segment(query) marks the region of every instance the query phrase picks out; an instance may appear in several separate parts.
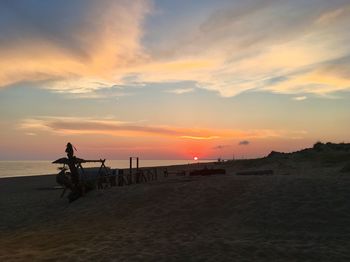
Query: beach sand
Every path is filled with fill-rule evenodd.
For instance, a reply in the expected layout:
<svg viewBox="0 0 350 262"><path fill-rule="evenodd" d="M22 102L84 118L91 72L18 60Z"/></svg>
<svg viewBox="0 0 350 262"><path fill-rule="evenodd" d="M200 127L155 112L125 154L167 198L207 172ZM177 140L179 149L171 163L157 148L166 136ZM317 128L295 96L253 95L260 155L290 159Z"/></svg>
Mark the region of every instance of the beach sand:
<svg viewBox="0 0 350 262"><path fill-rule="evenodd" d="M144 184L138 184L121 187L114 187L92 192L70 204L66 198L60 198L61 190L52 188L56 185L54 176L7 178L0 179L0 261L350 261L350 173L340 173L338 167L325 168L312 164L302 164L294 165L288 162L258 162L254 164L242 161L236 161L219 165L227 169L228 174L204 177L178 176L174 175ZM235 176L236 171L271 168L275 170L275 174L270 176ZM192 169L193 166L168 168L172 170Z"/></svg>

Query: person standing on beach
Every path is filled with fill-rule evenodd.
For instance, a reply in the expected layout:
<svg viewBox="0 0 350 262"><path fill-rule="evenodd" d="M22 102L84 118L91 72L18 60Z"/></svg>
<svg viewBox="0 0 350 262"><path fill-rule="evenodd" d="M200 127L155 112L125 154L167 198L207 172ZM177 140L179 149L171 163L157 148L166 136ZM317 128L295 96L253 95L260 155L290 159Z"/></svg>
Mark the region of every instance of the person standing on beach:
<svg viewBox="0 0 350 262"><path fill-rule="evenodd" d="M66 148L65 152L67 153L68 159L73 158L74 154L73 146L69 141L66 146Z"/></svg>
<svg viewBox="0 0 350 262"><path fill-rule="evenodd" d="M72 183L73 183L77 191L79 191L79 176L78 171L76 165L76 158L74 155L74 147L69 141L66 146L66 150L65 151L67 154L68 160L68 164L71 174Z"/></svg>

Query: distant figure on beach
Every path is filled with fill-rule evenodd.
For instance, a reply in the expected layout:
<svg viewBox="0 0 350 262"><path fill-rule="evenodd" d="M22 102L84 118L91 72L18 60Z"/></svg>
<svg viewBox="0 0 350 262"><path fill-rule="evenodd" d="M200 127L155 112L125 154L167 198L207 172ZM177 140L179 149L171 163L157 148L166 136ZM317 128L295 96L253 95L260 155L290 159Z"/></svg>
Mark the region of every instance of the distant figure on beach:
<svg viewBox="0 0 350 262"><path fill-rule="evenodd" d="M108 174L108 170L104 163L105 163L105 159L95 160L86 160L79 158L74 155L74 151L78 151L69 141L66 145L65 152L67 155L67 157L61 158L52 162L55 164L65 164L60 170L56 177L56 182L61 185L66 189L72 190L68 196L69 201L71 202L77 199L82 196L87 192L95 188L95 181L88 181L85 176L83 168L81 164L88 162L98 162L102 164L98 172L99 180L102 174ZM66 164L69 168L69 172L67 172ZM109 183L115 185L114 180ZM64 194L65 190L61 196L61 198Z"/></svg>
<svg viewBox="0 0 350 262"><path fill-rule="evenodd" d="M73 157L74 155L73 145L69 142L68 142L66 146L66 148L65 152L66 152L69 159Z"/></svg>
<svg viewBox="0 0 350 262"><path fill-rule="evenodd" d="M74 150L75 148L69 141L66 146L66 150L65 151L67 154L68 160L68 164L71 174L71 179L73 184L75 188L76 189L71 191L75 192L74 191L78 192L78 196L80 193L80 187L79 174L76 165L76 158L74 155Z"/></svg>

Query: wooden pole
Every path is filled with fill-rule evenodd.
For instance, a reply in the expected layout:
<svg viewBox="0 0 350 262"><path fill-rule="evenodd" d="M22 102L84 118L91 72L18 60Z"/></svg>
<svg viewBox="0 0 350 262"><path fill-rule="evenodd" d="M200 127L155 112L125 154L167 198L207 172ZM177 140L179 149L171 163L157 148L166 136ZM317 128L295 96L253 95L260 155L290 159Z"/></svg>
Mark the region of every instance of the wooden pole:
<svg viewBox="0 0 350 262"><path fill-rule="evenodd" d="M132 174L132 163L133 157L130 157L129 160L129 173L128 177L127 181L128 179L128 184L132 184L133 183Z"/></svg>
<svg viewBox="0 0 350 262"><path fill-rule="evenodd" d="M129 173L131 176L132 172L132 157L130 157L129 160Z"/></svg>

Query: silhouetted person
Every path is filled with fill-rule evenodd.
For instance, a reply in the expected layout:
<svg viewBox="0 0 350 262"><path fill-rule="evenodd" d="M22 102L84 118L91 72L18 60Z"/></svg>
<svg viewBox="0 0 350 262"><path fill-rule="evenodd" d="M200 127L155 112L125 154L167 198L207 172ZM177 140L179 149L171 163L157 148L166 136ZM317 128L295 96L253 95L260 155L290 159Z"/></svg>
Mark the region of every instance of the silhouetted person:
<svg viewBox="0 0 350 262"><path fill-rule="evenodd" d="M81 187L79 179L79 175L78 170L76 166L76 158L74 155L74 147L71 143L67 143L65 152L67 153L68 161L68 166L70 170L71 174L71 180L74 186L74 188L72 191L72 200L70 199L72 201L79 197L81 194Z"/></svg>
<svg viewBox="0 0 350 262"><path fill-rule="evenodd" d="M72 158L74 155L73 145L69 142L68 142L66 146L66 150L65 151L67 154L68 158Z"/></svg>

